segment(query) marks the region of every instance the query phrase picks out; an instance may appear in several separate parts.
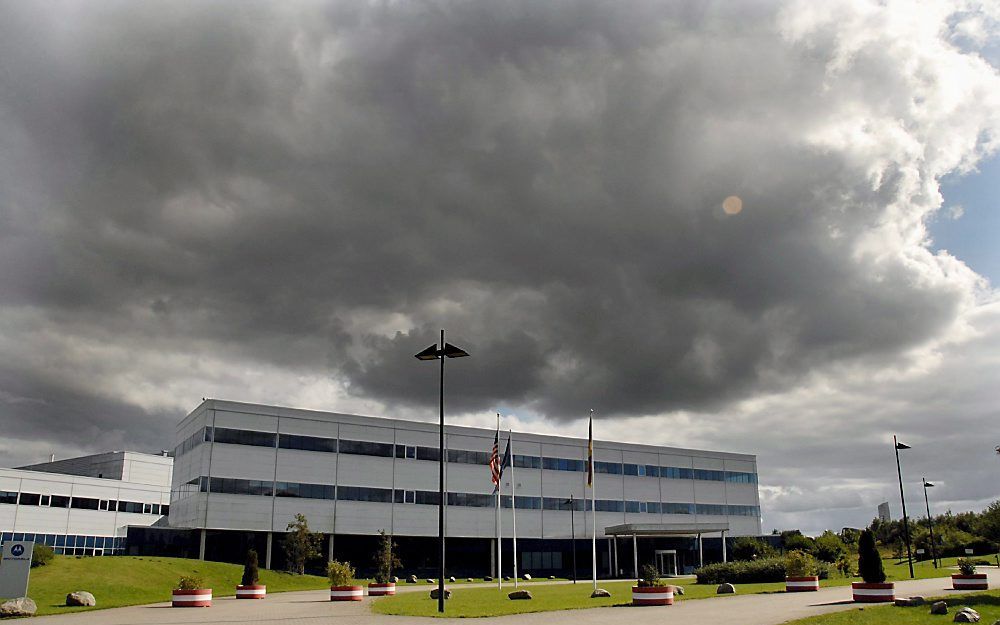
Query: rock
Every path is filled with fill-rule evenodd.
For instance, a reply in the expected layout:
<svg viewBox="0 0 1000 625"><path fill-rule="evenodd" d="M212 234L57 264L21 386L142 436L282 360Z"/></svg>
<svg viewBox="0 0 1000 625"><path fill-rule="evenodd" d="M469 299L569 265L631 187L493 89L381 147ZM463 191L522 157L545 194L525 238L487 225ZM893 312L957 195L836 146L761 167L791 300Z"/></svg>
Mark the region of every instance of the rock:
<svg viewBox="0 0 1000 625"><path fill-rule="evenodd" d="M0 617L27 616L32 616L37 612L37 607L34 601L26 597L19 597L0 604Z"/></svg>
<svg viewBox="0 0 1000 625"><path fill-rule="evenodd" d="M503 581L510 581L510 576L504 576L503 579Z"/></svg>
<svg viewBox="0 0 1000 625"><path fill-rule="evenodd" d="M418 580L416 575L410 575L408 579L407 578L407 583L417 583Z"/></svg>
<svg viewBox="0 0 1000 625"><path fill-rule="evenodd" d="M432 584L436 583L435 580L431 579L432 578L428 578L425 580L428 584Z"/></svg>
<svg viewBox="0 0 1000 625"><path fill-rule="evenodd" d="M682 586L674 586L674 591L675 595L684 595L684 587Z"/></svg>
<svg viewBox="0 0 1000 625"><path fill-rule="evenodd" d="M493 577L491 576L484 576L483 579L484 582L491 582L493 581Z"/></svg>
<svg viewBox="0 0 1000 625"><path fill-rule="evenodd" d="M96 606L96 599L92 593L85 591L76 591L66 595L66 599L65 606Z"/></svg>
<svg viewBox="0 0 1000 625"><path fill-rule="evenodd" d="M553 575L551 575L547 578L550 580L554 580L557 578Z"/></svg>
<svg viewBox="0 0 1000 625"><path fill-rule="evenodd" d="M925 597L921 596L912 596L908 598L910 606L920 606L925 605L926 601Z"/></svg>
<svg viewBox="0 0 1000 625"><path fill-rule="evenodd" d="M399 581L399 580L398 576L393 576L390 578L390 582L393 583L398 583Z"/></svg>
<svg viewBox="0 0 1000 625"><path fill-rule="evenodd" d="M736 590L733 584L727 583L723 583L718 586L717 590L717 594L735 594Z"/></svg>
<svg viewBox="0 0 1000 625"><path fill-rule="evenodd" d="M611 597L610 592L604 589L598 588L592 592L591 597L592 598Z"/></svg>
<svg viewBox="0 0 1000 625"><path fill-rule="evenodd" d="M963 607L954 616L953 622L964 623L975 623L979 622L981 617L978 612L970 607Z"/></svg>
<svg viewBox="0 0 1000 625"><path fill-rule="evenodd" d="M457 582L456 581L456 578L453 576L452 576L447 580L453 583Z"/></svg>
<svg viewBox="0 0 1000 625"><path fill-rule="evenodd" d="M439 588L434 588L430 594L431 599L438 599L439 595ZM444 597L446 600L451 598L452 590L445 588L444 593Z"/></svg>
<svg viewBox="0 0 1000 625"><path fill-rule="evenodd" d="M526 573L521 577L525 580L528 581L529 581L532 579L531 575Z"/></svg>
<svg viewBox="0 0 1000 625"><path fill-rule="evenodd" d="M909 607L909 599L900 597L894 599L894 605L897 607Z"/></svg>
<svg viewBox="0 0 1000 625"><path fill-rule="evenodd" d="M942 601L937 601L931 605L930 614L939 615L948 614L948 607L946 602Z"/></svg>
<svg viewBox="0 0 1000 625"><path fill-rule="evenodd" d="M474 581L473 578L469 577L468 579L467 577L467 582L472 582Z"/></svg>
<svg viewBox="0 0 1000 625"><path fill-rule="evenodd" d="M518 590L509 593L508 598L512 600L529 600L533 598L529 590Z"/></svg>

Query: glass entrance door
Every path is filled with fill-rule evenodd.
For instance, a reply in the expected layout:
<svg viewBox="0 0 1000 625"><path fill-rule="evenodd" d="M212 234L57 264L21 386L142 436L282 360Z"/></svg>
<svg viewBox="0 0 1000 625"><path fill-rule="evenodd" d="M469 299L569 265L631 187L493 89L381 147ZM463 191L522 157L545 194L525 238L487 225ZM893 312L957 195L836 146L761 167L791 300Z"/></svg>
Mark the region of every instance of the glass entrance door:
<svg viewBox="0 0 1000 625"><path fill-rule="evenodd" d="M660 574L664 576L677 576L677 557L676 550L655 550L655 557L656 565Z"/></svg>

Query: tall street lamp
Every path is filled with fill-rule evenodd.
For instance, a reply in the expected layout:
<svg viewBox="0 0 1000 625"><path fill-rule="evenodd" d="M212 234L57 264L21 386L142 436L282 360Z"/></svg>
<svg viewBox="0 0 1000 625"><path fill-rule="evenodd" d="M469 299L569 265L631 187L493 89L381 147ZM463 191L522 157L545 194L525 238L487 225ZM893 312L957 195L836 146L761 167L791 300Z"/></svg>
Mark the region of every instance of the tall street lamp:
<svg viewBox="0 0 1000 625"><path fill-rule="evenodd" d="M572 494L570 498L562 503L570 505L571 517L571 538L572 552L573 584L577 583L576 545L575 540L575 498Z"/></svg>
<svg viewBox="0 0 1000 625"><path fill-rule="evenodd" d="M465 357L470 355L462 349L445 342L445 332L442 328L440 335L440 343L429 347L414 356L420 360L440 360L439 427L439 543L440 552L438 596L438 611L443 613L445 609L445 534L444 528L446 498L445 487L445 434L444 411L444 384L445 358Z"/></svg>
<svg viewBox="0 0 1000 625"><path fill-rule="evenodd" d="M901 473L899 455L899 450L904 449L910 449L911 447L898 441L896 435L893 436L896 458L903 515L904 535L906 543L909 572L912 580L915 576L914 575L912 559L910 537L908 527L908 519L905 504L905 498Z"/></svg>
<svg viewBox="0 0 1000 625"><path fill-rule="evenodd" d="M924 495L925 495L925 503L929 529L931 552L933 564L936 569L938 565L936 554L936 550L933 531L933 523L929 508L929 503L927 489L935 486L933 483L927 482L925 478L922 478Z"/></svg>

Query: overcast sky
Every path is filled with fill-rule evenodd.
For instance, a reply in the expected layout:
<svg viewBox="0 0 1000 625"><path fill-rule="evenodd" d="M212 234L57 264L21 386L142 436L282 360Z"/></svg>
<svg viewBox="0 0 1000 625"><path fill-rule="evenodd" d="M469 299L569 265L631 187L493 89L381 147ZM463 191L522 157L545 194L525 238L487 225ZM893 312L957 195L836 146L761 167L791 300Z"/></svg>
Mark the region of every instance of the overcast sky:
<svg viewBox="0 0 1000 625"><path fill-rule="evenodd" d="M945 249L933 240L931 224L967 218L941 195L941 182L976 179L976 167L1000 149L1000 9L976 2L612 2L604 1L342 2L0 2L0 456L5 466L115 448L154 450L173 446L173 425L206 397L419 419L435 418L437 370L411 357L436 339L439 327L474 356L449 368L448 407L456 422L486 425L500 409L514 428L584 435L587 409L598 411L597 437L758 454L765 528L864 526L884 499L899 513L891 434L913 446L902 462L914 508L922 474L937 483L937 508L978 509L997 497L1000 472L1000 301L995 284L965 263L961 234ZM982 199L975 214L995 214L996 197Z"/></svg>

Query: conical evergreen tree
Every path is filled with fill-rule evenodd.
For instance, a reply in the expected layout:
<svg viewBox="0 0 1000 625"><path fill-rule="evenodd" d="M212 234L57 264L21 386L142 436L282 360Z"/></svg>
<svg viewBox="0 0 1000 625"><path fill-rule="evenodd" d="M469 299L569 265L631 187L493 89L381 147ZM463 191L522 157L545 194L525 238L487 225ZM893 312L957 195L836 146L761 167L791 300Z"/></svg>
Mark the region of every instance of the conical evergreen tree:
<svg viewBox="0 0 1000 625"><path fill-rule="evenodd" d="M874 536L870 529L865 529L861 534L858 544L858 563L859 573L866 583L882 583L886 581L886 576L881 557L876 547Z"/></svg>

